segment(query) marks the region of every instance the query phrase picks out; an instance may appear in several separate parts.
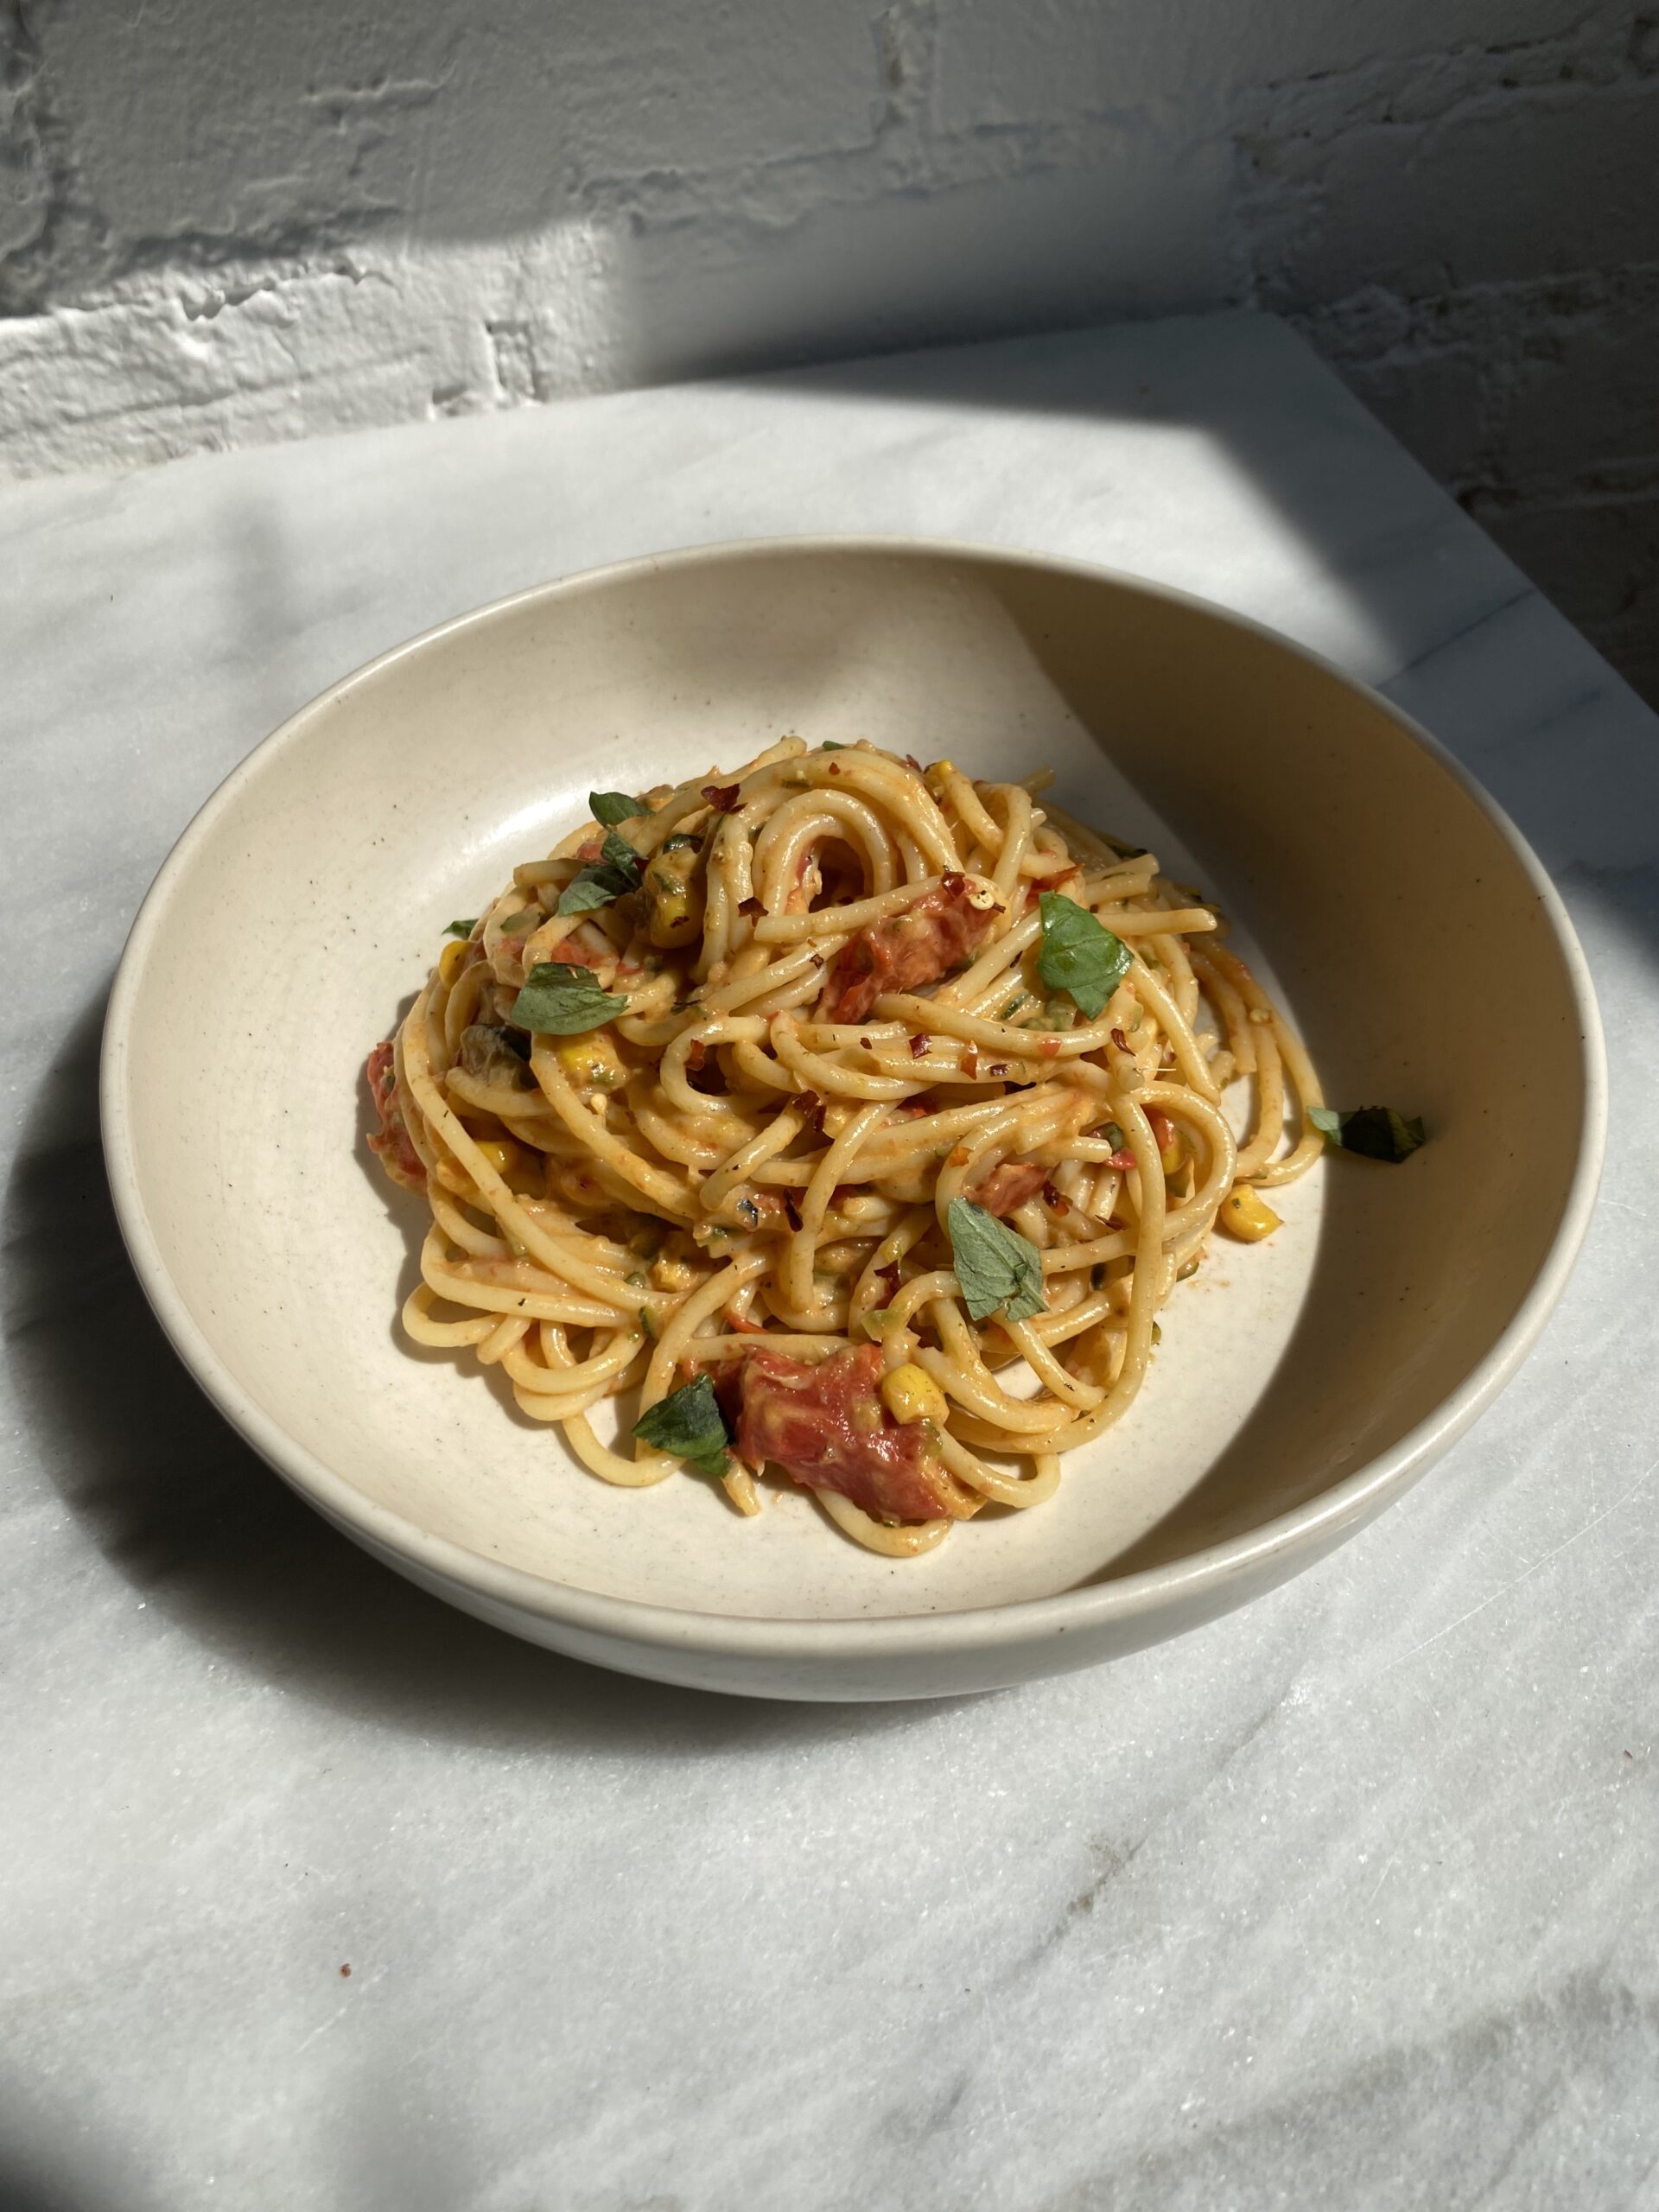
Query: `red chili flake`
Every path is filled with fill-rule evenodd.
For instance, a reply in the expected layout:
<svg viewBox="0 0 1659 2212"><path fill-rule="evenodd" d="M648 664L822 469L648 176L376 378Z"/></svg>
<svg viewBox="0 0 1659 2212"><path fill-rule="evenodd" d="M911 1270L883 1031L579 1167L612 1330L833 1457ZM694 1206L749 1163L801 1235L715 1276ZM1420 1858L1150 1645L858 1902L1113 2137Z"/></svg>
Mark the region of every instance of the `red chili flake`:
<svg viewBox="0 0 1659 2212"><path fill-rule="evenodd" d="M959 1144L953 1147L949 1156L947 1164L952 1166L965 1166L971 1156L969 1147Z"/></svg>
<svg viewBox="0 0 1659 2212"><path fill-rule="evenodd" d="M1058 1038L1052 1035L1044 1037L1040 1041L1039 1052L1041 1057L1051 1059L1058 1056L1060 1046Z"/></svg>
<svg viewBox="0 0 1659 2212"><path fill-rule="evenodd" d="M828 773L833 777L838 777L841 772L839 764L831 761L828 766Z"/></svg>
<svg viewBox="0 0 1659 2212"><path fill-rule="evenodd" d="M1010 1073L1010 1064L1004 1062L992 1063L988 1072L992 1078L1006 1077Z"/></svg>
<svg viewBox="0 0 1659 2212"><path fill-rule="evenodd" d="M861 1049L868 1052L874 1051L872 1041L868 1037L861 1037L859 1043Z"/></svg>
<svg viewBox="0 0 1659 2212"><path fill-rule="evenodd" d="M350 1978L352 1972L352 1968L349 1963L343 1963L339 1970L340 1978Z"/></svg>
<svg viewBox="0 0 1659 2212"><path fill-rule="evenodd" d="M919 775L925 773L922 766L913 754L907 753L904 757L907 764Z"/></svg>
<svg viewBox="0 0 1659 2212"><path fill-rule="evenodd" d="M1106 1225L1109 1230L1121 1230L1127 1225L1122 1218L1114 1214L1108 1217Z"/></svg>
<svg viewBox="0 0 1659 2212"><path fill-rule="evenodd" d="M918 1059L925 1057L928 1049L929 1040L927 1036L919 1033L912 1034L909 1042L909 1049L912 1058Z"/></svg>
<svg viewBox="0 0 1659 2212"><path fill-rule="evenodd" d="M783 1205L792 1230L799 1230L802 1226L802 1217L792 1192L786 1189L783 1193Z"/></svg>
<svg viewBox="0 0 1659 2212"><path fill-rule="evenodd" d="M894 1262L876 1271L876 1279L887 1287L883 1304L890 1303L901 1287L902 1279L899 1263Z"/></svg>
<svg viewBox="0 0 1659 2212"><path fill-rule="evenodd" d="M1062 1216L1070 1211L1069 1202L1052 1181L1046 1181L1042 1188L1041 1195L1052 1211Z"/></svg>
<svg viewBox="0 0 1659 2212"><path fill-rule="evenodd" d="M1025 907L1027 912L1039 903L1041 886L1033 881L1027 886L1024 904Z"/></svg>
<svg viewBox="0 0 1659 2212"><path fill-rule="evenodd" d="M976 1046L969 1044L962 1053L961 1065L963 1073L971 1080L977 1079L979 1070L979 1057Z"/></svg>
<svg viewBox="0 0 1659 2212"><path fill-rule="evenodd" d="M764 1325L754 1320L746 1313L741 1313L729 1307L724 1312L724 1317L728 1325L734 1332L748 1334L766 1334Z"/></svg>
<svg viewBox="0 0 1659 2212"><path fill-rule="evenodd" d="M1128 1040L1122 1028L1115 1027L1110 1033L1111 1042L1121 1051L1127 1052L1129 1049Z"/></svg>
<svg viewBox="0 0 1659 2212"><path fill-rule="evenodd" d="M810 965L816 969L822 969L825 964L824 957L815 953L811 957Z"/></svg>
<svg viewBox="0 0 1659 2212"><path fill-rule="evenodd" d="M802 1115L807 1126L822 1135L823 1130L824 1103L815 1091L809 1090L792 1097L791 1103L794 1110Z"/></svg>
<svg viewBox="0 0 1659 2212"><path fill-rule="evenodd" d="M763 915L766 910L763 903L759 898L751 896L739 902L738 912L740 915L751 918Z"/></svg>
<svg viewBox="0 0 1659 2212"><path fill-rule="evenodd" d="M727 787L715 785L702 787L701 795L717 813L729 813L736 810L740 804L740 785L735 783Z"/></svg>
<svg viewBox="0 0 1659 2212"><path fill-rule="evenodd" d="M706 1048L704 1041L699 1039L692 1041L689 1046L686 1056L686 1063L689 1071L695 1073L702 1071L706 1058Z"/></svg>
<svg viewBox="0 0 1659 2212"><path fill-rule="evenodd" d="M945 873L941 879L942 888L951 897L958 896L966 891L966 877L962 872L952 870Z"/></svg>

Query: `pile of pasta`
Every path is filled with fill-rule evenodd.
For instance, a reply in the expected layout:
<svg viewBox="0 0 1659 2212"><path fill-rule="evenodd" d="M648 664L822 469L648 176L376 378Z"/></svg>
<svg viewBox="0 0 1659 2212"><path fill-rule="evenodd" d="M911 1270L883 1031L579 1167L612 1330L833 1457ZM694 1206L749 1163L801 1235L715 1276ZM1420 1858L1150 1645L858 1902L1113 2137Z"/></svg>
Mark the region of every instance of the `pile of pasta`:
<svg viewBox="0 0 1659 2212"><path fill-rule="evenodd" d="M767 1464L810 1491L844 1534L889 1556L926 1552L987 1504L1028 1510L1055 1495L1064 1458L1117 1422L1145 1382L1164 1305L1220 1226L1249 1241L1277 1225L1262 1192L1301 1174L1319 1152L1318 1084L1300 1043L1195 889L1166 880L1155 856L1084 827L1046 798L1046 775L1000 784L861 743L811 747L791 736L739 767L640 794L594 794L594 817L515 875L485 915L459 924L395 1038L370 1057L382 1162L430 1207L417 1285L402 1318L417 1344L462 1348L505 1375L524 1414L561 1427L582 1464L609 1484L645 1487L680 1471L718 1484L741 1514L760 1511ZM591 1417L613 1398L626 1415L608 1442Z"/></svg>

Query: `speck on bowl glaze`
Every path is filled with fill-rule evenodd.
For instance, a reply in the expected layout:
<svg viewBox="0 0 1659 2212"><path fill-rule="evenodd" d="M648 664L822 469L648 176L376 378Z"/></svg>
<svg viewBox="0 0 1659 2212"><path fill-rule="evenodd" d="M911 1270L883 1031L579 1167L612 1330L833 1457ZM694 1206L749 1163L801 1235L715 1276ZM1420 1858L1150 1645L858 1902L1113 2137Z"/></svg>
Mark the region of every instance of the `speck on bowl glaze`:
<svg viewBox="0 0 1659 2212"><path fill-rule="evenodd" d="M605 1666L718 1691L805 1699L914 1698L982 1689L1108 1658L1212 1618L1313 1562L1402 1492L1470 1423L1523 1358L1563 1286L1591 1211L1605 1120L1600 1032L1583 959L1554 892L1516 831L1442 751L1380 698L1281 639L1198 601L1124 576L965 547L821 539L736 545L636 563L537 589L450 622L340 682L263 744L202 809L165 865L135 925L109 1012L103 1069L104 1137L118 1213L137 1269L175 1349L235 1427L331 1522L416 1583L508 1630ZM883 1560L846 1542L802 1494L746 1522L696 1478L626 1491L597 1482L474 1364L407 1349L396 1325L427 1214L384 1181L366 1154L362 1059L423 979L442 931L583 815L588 789L636 788L743 759L784 733L876 742L1007 779L1052 764L1064 806L1145 844L1220 900L1301 1029L1335 1103L1395 1104L1426 1117L1431 1141L1401 1167L1332 1159L1284 1193L1285 1229L1263 1246L1226 1245L1170 1300L1149 1383L1120 1427L1068 1459L1058 1498L1025 1514L988 1512L920 1561Z"/></svg>

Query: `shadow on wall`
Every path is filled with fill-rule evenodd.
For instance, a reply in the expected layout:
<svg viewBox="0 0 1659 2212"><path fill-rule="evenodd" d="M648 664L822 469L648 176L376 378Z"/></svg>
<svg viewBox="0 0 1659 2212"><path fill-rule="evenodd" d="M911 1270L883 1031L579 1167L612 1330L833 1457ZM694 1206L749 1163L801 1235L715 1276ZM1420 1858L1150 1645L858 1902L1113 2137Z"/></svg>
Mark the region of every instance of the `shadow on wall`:
<svg viewBox="0 0 1659 2212"><path fill-rule="evenodd" d="M6 1325L21 1398L42 1461L102 1553L134 1586L214 1651L268 1681L423 1737L545 1751L620 1748L667 1758L828 1739L923 1724L934 1708L925 1705L804 1706L723 1698L606 1673L520 1642L462 1614L387 1571L328 1527L243 1443L198 1389L164 1339L126 1259L106 1185L97 1129L98 1055L105 1009L102 996L75 1023L31 1116L6 1200L5 1238L11 1265ZM88 1343L98 1345L97 1387L88 1388ZM10 2209L0 2164L0 2212Z"/></svg>

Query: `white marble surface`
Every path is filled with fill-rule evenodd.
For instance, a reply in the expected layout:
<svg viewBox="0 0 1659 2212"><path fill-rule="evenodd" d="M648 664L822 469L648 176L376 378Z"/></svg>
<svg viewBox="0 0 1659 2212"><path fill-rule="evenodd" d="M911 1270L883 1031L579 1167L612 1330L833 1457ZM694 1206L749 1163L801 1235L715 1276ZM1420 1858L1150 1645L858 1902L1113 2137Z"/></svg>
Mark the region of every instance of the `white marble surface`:
<svg viewBox="0 0 1659 2212"><path fill-rule="evenodd" d="M1 499L0 907L15 984L3 1038L10 1375L4 1423L0 1827L0 2202L10 2212L724 2212L732 2206L1093 2212L1093 2208L1614 2207L1659 2204L1659 1968L1655 1881L1659 1430L1652 1301L1659 1027L1659 728L1587 648L1283 330L1245 319L1165 324L721 387L653 392L28 487ZM1136 568L1246 608L1384 684L1479 772L1537 843L1571 902L1599 981L1615 1076L1606 1193L1573 1287L1522 1377L1418 1491L1333 1559L1248 1611L1115 1668L960 1705L857 1710L732 1704L597 1675L499 1637L395 1581L326 1530L222 1429L162 1347L118 1248L96 1151L93 1066L101 1002L135 903L192 808L268 728L336 673L443 614L549 575L670 543L827 527L1000 539Z"/></svg>

